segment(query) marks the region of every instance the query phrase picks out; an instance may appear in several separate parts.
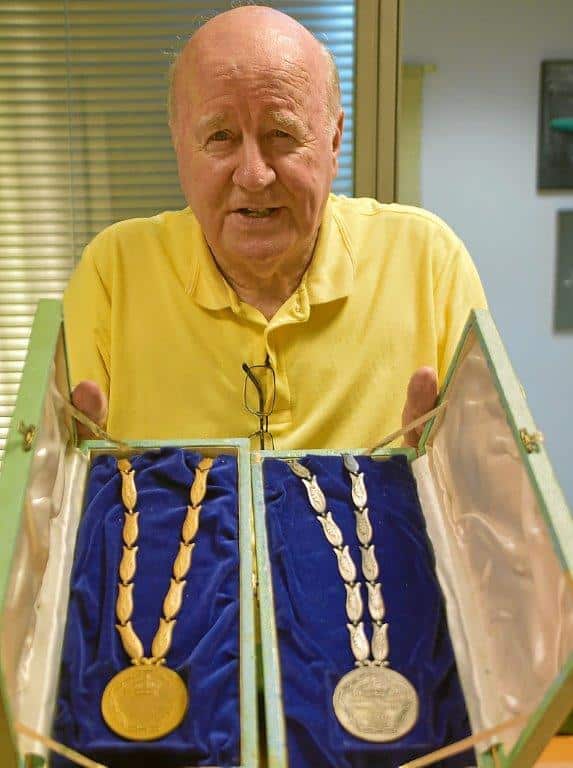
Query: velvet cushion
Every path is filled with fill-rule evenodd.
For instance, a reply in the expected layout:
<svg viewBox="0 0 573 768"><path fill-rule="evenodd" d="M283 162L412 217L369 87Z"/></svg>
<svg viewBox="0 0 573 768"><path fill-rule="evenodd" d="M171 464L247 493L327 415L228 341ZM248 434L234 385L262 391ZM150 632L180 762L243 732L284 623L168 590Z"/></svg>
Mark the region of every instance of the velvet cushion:
<svg viewBox="0 0 573 768"><path fill-rule="evenodd" d="M381 462L357 456L366 481L370 516L389 631L389 666L402 674L414 685L420 700L420 714L416 727L398 741L375 745L348 734L337 721L332 704L333 691L340 678L354 667L354 657L350 648L345 607L345 588L338 570L336 557L309 503L302 480L294 475L284 461L266 458L263 466L267 525L280 658L290 767L390 768L469 735L469 725L446 622L441 592L435 574L432 552L418 500L415 482L404 455ZM367 636L371 636L351 495L351 482L340 457L311 455L301 460L317 478L332 513L350 549L363 585L364 619ZM476 764L471 752L434 764L454 768Z"/></svg>
<svg viewBox="0 0 573 768"><path fill-rule="evenodd" d="M89 479L85 508L77 539L53 738L113 768L202 765L237 765L240 760L239 682L239 575L237 465L234 457L220 455L210 470L182 605L167 658L167 666L179 672L189 691L190 705L182 725L159 741L135 743L122 739L109 730L101 717L100 704L103 690L113 675L131 664L117 633L115 611L124 514L121 498L121 481L114 457L104 455L94 460ZM132 622L148 657L158 624L179 544L196 465L201 458L197 453L176 449L163 449L132 457L138 494L139 536ZM67 760L54 756L54 766L72 766Z"/></svg>

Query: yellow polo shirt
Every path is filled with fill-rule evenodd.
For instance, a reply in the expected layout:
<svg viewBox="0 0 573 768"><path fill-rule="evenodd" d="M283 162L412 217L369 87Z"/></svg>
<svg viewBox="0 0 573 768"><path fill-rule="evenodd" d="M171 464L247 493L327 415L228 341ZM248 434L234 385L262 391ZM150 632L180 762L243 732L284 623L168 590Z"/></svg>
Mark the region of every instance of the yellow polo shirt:
<svg viewBox="0 0 573 768"><path fill-rule="evenodd" d="M88 245L66 291L64 304L67 345L73 385L86 378L97 381L109 397L108 431L124 439L173 439L247 436L258 428L258 419L243 408L244 363L263 364L267 355L276 375L276 399L268 424L277 448L367 447L399 426L408 380L416 368L426 365L436 368L442 381L470 308L487 306L478 275L462 242L438 217L420 209L330 195L313 259L299 287L269 322L253 307L241 301L216 268L195 216L189 208L117 223L104 230Z"/></svg>

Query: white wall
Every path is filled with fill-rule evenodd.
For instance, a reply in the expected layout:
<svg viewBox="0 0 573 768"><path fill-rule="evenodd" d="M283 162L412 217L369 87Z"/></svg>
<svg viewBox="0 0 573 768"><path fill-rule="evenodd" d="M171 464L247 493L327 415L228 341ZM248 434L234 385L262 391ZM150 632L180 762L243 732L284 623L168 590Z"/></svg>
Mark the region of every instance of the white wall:
<svg viewBox="0 0 573 768"><path fill-rule="evenodd" d="M573 58L573 0L405 0L403 43L403 61L437 64L437 72L427 75L424 86L421 174L421 204L444 217L466 242L481 275L493 315L517 373L526 390L530 407L539 428L545 433L548 452L569 503L573 507L573 333L556 335L552 330L554 281L556 264L556 211L561 208L573 209L573 193L537 193L536 186L538 103L540 61L546 58Z"/></svg>

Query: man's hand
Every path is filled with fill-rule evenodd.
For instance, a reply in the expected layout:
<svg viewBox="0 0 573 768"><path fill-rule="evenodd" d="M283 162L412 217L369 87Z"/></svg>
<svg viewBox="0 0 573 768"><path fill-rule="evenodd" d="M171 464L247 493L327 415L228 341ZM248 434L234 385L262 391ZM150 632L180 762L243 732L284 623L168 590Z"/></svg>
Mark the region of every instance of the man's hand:
<svg viewBox="0 0 573 768"><path fill-rule="evenodd" d="M402 414L402 426L404 427L417 418L423 415L435 407L438 391L437 375L435 370L429 367L422 367L415 371L409 382L406 402ZM425 425L423 425L405 434L405 445L416 447Z"/></svg>
<svg viewBox="0 0 573 768"><path fill-rule="evenodd" d="M99 426L105 427L108 411L108 401L98 384L92 381L81 381L74 389L71 396L72 404L81 411ZM93 436L89 428L77 422L77 427L78 437L82 439L89 438Z"/></svg>

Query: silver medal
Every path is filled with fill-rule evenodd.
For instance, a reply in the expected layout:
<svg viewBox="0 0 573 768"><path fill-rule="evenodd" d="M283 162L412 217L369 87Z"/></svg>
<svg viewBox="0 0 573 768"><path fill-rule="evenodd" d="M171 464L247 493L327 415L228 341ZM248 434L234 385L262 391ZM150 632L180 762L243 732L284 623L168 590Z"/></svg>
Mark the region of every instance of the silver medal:
<svg viewBox="0 0 573 768"><path fill-rule="evenodd" d="M351 494L354 506L356 536L360 545L362 573L366 581L368 611L372 628L372 640L368 640L362 619L364 608L360 582L356 582L357 570L340 528L327 508L326 499L316 477L299 462L290 461L289 465L294 473L302 479L310 502L325 535L337 558L338 570L345 585L347 625L351 649L357 668L344 675L336 687L333 697L334 711L339 722L350 734L367 741L383 743L396 740L407 734L417 722L419 706L417 692L403 675L389 668L388 658L389 652L388 624L384 622L385 608L381 585L378 581L379 569L373 540L373 530L367 506L367 493L363 474L355 457L350 454L343 454L343 461L351 482Z"/></svg>
<svg viewBox="0 0 573 768"><path fill-rule="evenodd" d="M416 692L410 682L401 674L387 667L370 665L360 667L344 675L336 687L333 697L333 707L338 720L345 729L356 737L367 741L381 743L394 741L406 735L414 726L418 717L419 704Z"/></svg>

